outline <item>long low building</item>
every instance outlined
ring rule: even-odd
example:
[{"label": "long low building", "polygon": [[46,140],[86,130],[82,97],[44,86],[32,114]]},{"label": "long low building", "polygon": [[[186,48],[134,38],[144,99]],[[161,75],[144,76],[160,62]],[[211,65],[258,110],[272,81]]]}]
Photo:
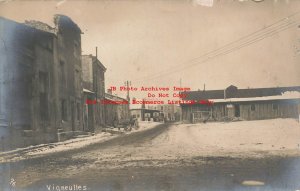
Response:
[{"label": "long low building", "polygon": [[293,118],[298,119],[300,111],[300,86],[267,88],[243,89],[239,89],[235,86],[230,86],[224,90],[209,90],[197,91],[181,92],[187,96],[182,100],[189,100],[193,101],[193,104],[181,104],[183,121],[193,123],[209,121],[243,120],[256,120],[278,118]]}]

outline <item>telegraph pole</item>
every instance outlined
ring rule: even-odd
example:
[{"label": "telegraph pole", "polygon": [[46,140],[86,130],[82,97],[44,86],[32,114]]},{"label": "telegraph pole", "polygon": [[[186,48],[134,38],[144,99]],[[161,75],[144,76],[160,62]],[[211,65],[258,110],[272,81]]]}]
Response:
[{"label": "telegraph pole", "polygon": [[131,86],[131,81],[126,80],[128,81],[125,82],[125,86],[127,87],[127,97],[126,98],[128,102],[127,108],[128,110],[128,116],[126,117],[130,118],[131,115],[130,110],[130,99],[129,90],[129,86]]},{"label": "telegraph pole", "polygon": [[125,82],[125,86],[127,87],[127,97],[126,98],[129,103],[130,101],[129,88],[130,85],[131,87],[131,81],[126,80],[128,81]]}]

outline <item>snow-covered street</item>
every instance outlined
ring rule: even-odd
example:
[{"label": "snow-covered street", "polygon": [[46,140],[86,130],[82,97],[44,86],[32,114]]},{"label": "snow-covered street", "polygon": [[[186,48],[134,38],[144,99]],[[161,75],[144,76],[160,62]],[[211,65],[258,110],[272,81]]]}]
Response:
[{"label": "snow-covered street", "polygon": [[[109,184],[110,179],[121,181],[127,180],[126,170],[132,174],[130,181],[134,180],[137,173],[142,172],[146,182],[149,177],[160,177],[159,172],[168,177],[180,172],[183,168],[189,176],[193,176],[194,170],[209,168],[210,171],[218,165],[220,169],[227,168],[221,172],[210,172],[211,173],[230,173],[229,177],[235,175],[237,168],[253,168],[253,161],[259,162],[260,170],[254,173],[263,173],[259,171],[268,169],[281,168],[277,161],[288,161],[293,158],[297,159],[300,154],[299,146],[300,142],[300,125],[295,119],[276,119],[275,120],[245,121],[226,123],[184,124],[155,124],[147,123],[138,131],[120,136],[113,136],[93,144],[94,138],[82,143],[83,147],[74,142],[73,147],[77,144],[80,148],[76,149],[60,150],[60,146],[38,152],[27,152],[26,156],[34,157],[19,157],[23,160],[7,163],[2,163],[2,176],[6,176],[5,180],[12,178],[17,181],[17,186],[26,190],[45,186],[43,182],[53,180],[53,184],[58,184],[59,180],[68,180],[72,183],[87,183],[91,187],[99,182],[103,184]],[[244,181],[248,181],[247,177],[242,177],[239,181],[239,185]],[[255,177],[256,181],[261,174],[257,174],[250,181]],[[129,186],[126,181],[123,186]],[[296,169],[295,174],[300,174]],[[157,167],[161,169],[156,172]],[[13,164],[14,168],[9,167]]]}]

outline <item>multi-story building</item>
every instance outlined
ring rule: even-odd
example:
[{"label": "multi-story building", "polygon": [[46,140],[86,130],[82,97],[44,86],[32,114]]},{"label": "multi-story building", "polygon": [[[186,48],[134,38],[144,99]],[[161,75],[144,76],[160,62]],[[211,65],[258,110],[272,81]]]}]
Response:
[{"label": "multi-story building", "polygon": [[69,18],[62,15],[55,15],[54,20],[54,27],[51,27],[47,24],[35,21],[28,21],[24,23],[20,23],[4,18],[0,17],[0,116],[0,138],[2,150],[34,144],[52,142],[72,136],[78,132],[82,131],[82,96],[81,73],[81,29]]},{"label": "multi-story building", "polygon": [[82,55],[82,70],[83,88],[88,91],[85,91],[85,94],[89,94],[94,93],[94,98],[98,103],[93,105],[87,103],[84,108],[84,125],[85,129],[92,132],[96,131],[100,131],[103,126],[105,126],[105,106],[100,102],[105,99],[105,75],[106,69],[102,63],[98,60],[97,56],[87,55]]}]

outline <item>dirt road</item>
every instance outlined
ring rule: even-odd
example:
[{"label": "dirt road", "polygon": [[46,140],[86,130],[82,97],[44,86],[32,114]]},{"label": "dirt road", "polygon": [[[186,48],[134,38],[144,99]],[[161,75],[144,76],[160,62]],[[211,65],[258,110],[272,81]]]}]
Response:
[{"label": "dirt road", "polygon": [[[300,189],[300,179],[298,139],[298,125],[295,121],[261,121],[262,125],[258,123],[253,124],[248,122],[238,122],[234,125],[226,124],[190,125],[178,124],[162,124],[152,129],[118,137],[105,142],[68,152],[54,154],[49,157],[45,157],[14,163],[2,164],[1,168],[3,183],[9,182],[13,178],[16,182],[16,190],[67,190],[62,186],[73,186],[71,190],[79,190],[79,186],[92,190],[245,190],[249,189],[264,190],[281,190]],[[254,182],[254,187],[245,186],[246,181]],[[261,133],[272,130],[272,136]],[[284,141],[288,135],[288,140]],[[280,126],[285,124],[289,126]]]}]

